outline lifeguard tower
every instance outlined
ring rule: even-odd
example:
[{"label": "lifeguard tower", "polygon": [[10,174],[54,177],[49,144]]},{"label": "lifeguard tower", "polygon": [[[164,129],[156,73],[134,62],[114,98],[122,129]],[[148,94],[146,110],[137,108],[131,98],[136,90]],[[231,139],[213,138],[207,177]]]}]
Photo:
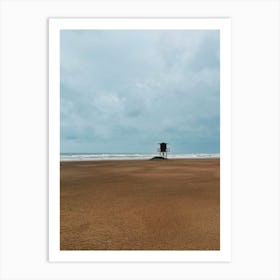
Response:
[{"label": "lifeguard tower", "polygon": [[168,143],[161,142],[163,143],[159,143],[159,146],[158,151],[161,157],[166,159],[167,157],[167,152],[168,152],[171,150],[167,147]]}]

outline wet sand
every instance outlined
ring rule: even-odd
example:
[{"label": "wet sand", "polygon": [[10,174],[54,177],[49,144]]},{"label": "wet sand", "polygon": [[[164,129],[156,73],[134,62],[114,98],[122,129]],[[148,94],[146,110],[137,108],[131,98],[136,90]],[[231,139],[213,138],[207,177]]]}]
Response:
[{"label": "wet sand", "polygon": [[145,160],[61,162],[60,191],[60,250],[220,250],[220,159],[170,159],[157,161]]}]

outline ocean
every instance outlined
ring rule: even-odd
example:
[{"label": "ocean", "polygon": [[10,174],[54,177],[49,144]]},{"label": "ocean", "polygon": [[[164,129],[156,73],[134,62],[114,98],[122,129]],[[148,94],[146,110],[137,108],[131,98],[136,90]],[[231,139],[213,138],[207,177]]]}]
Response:
[{"label": "ocean", "polygon": [[[151,154],[145,153],[64,153],[60,155],[60,160],[63,161],[81,161],[104,160],[133,160],[150,159],[154,157],[154,156],[158,156],[160,154],[152,153]],[[177,159],[206,158],[219,158],[220,154],[195,153],[188,154],[180,153],[171,153],[167,155],[169,159]]]}]

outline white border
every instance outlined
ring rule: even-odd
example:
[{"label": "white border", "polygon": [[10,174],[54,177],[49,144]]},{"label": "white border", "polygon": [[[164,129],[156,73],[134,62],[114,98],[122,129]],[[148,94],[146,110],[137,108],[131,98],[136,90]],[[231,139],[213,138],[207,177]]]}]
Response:
[{"label": "white border", "polygon": [[[84,19],[49,19],[49,261],[56,262],[83,262],[87,261],[100,262],[108,262],[112,261],[125,262],[224,262],[231,262],[231,35],[231,22],[230,18],[210,19],[164,18],[106,18]],[[206,30],[216,29],[220,30],[220,105],[221,120],[220,127],[221,134],[220,137],[221,175],[220,179],[221,193],[220,199],[221,203],[220,208],[221,214],[220,219],[220,224],[221,228],[220,233],[220,251],[60,251],[60,246],[59,231],[60,226],[59,213],[60,209],[59,200],[59,164],[60,160],[59,156],[60,128],[59,124],[60,110],[59,106],[60,86],[60,29],[112,29],[149,29],[153,30],[158,29],[172,30],[173,29],[208,29]]]}]

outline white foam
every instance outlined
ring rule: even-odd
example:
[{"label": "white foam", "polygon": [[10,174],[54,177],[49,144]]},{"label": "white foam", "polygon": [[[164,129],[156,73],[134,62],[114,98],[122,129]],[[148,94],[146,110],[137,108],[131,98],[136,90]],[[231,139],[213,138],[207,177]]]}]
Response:
[{"label": "white foam", "polygon": [[[157,154],[144,154],[136,153],[132,154],[128,153],[118,154],[102,153],[104,154],[95,153],[97,154],[91,153],[93,154],[61,154],[60,156],[60,160],[63,161],[83,161],[104,160],[133,160],[150,159],[155,156],[157,156]],[[207,158],[218,158],[221,156],[218,154],[195,153],[189,154],[171,154],[172,153],[168,154],[168,159],[183,159],[200,158],[198,159]]]}]

